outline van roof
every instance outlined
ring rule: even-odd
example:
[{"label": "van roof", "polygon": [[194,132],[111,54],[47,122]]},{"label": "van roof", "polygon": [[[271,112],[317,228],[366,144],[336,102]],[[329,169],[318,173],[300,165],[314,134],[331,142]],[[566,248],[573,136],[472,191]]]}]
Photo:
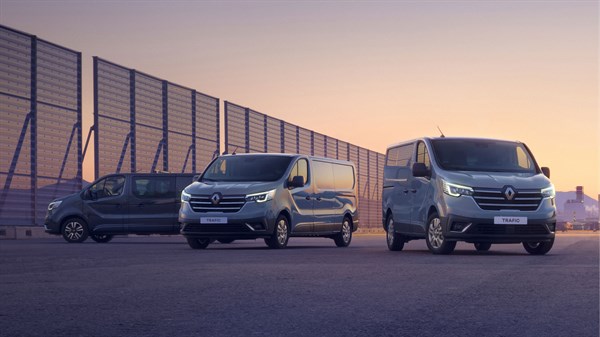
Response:
[{"label": "van roof", "polygon": [[413,143],[422,140],[438,140],[442,139],[447,140],[471,140],[494,141],[501,141],[521,143],[523,143],[519,141],[515,141],[499,139],[488,138],[478,137],[420,137],[422,138],[417,138],[401,142],[395,143],[391,145],[390,145],[386,148],[388,149],[402,145]]},{"label": "van roof", "polygon": [[309,158],[312,160],[318,160],[343,164],[354,164],[350,161],[337,159],[318,156],[305,155],[301,154],[287,153],[241,153],[237,154],[226,154],[221,156],[246,156],[250,155],[255,156],[280,156],[293,157],[295,158],[300,157],[304,157]]}]

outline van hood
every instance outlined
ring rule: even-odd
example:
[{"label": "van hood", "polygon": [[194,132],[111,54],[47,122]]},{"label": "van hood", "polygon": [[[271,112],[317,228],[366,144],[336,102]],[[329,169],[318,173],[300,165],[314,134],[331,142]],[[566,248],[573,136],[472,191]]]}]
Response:
[{"label": "van hood", "polygon": [[475,188],[501,188],[508,185],[520,189],[541,189],[546,188],[551,185],[550,180],[542,174],[506,172],[488,172],[466,171],[444,171],[444,173],[439,176],[448,182]]},{"label": "van hood", "polygon": [[274,182],[212,182],[196,182],[189,186],[185,189],[186,193],[197,195],[211,195],[218,192],[224,195],[244,195],[268,191],[276,188],[282,183],[278,181]]},{"label": "van hood", "polygon": [[81,199],[80,194],[82,192],[78,192],[71,194],[53,199],[52,202],[59,201],[64,201],[72,199],[80,200]]}]

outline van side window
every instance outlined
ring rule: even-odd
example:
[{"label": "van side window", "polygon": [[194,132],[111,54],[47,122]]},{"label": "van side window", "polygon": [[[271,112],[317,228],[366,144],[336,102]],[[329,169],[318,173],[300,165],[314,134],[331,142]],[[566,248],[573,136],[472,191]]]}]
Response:
[{"label": "van side window", "polygon": [[292,169],[288,178],[288,182],[291,182],[294,176],[300,176],[304,177],[304,180],[305,184],[308,184],[309,173],[308,170],[308,164],[306,159],[301,159],[297,161]]},{"label": "van side window", "polygon": [[334,184],[336,190],[353,189],[355,184],[354,171],[352,166],[347,165],[333,164],[334,174]]},{"label": "van side window", "polygon": [[412,158],[413,144],[404,145],[389,149],[386,158],[386,166],[408,167]]},{"label": "van side window", "polygon": [[314,174],[315,178],[315,182],[318,188],[323,189],[328,189],[333,190],[335,187],[333,169],[332,163],[325,162],[319,161],[313,161]]},{"label": "van side window", "polygon": [[173,177],[133,177],[133,194],[138,198],[144,199],[145,198],[175,198],[175,182]]},{"label": "van side window", "polygon": [[89,192],[94,198],[104,198],[114,196],[122,195],[125,179],[123,176],[112,176],[101,180],[96,183],[90,187]]},{"label": "van side window", "polygon": [[417,147],[417,155],[416,162],[425,164],[425,165],[428,169],[432,168],[430,166],[430,156],[429,156],[427,148],[424,142],[419,142],[418,146]]}]

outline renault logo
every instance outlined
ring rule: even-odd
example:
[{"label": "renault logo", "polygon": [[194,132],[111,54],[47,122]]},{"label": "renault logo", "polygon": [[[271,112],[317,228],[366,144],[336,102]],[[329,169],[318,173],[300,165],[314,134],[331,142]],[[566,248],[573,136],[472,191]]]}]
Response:
[{"label": "renault logo", "polygon": [[220,193],[214,193],[211,197],[210,199],[213,205],[218,205],[220,202],[222,198],[222,197]]},{"label": "renault logo", "polygon": [[504,193],[505,198],[510,201],[511,200],[515,197],[516,193],[512,187],[509,186],[505,188]]}]

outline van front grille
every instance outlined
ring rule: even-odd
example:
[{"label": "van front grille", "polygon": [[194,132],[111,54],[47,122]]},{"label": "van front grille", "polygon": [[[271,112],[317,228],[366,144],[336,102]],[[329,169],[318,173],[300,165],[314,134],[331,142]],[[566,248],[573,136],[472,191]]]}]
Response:
[{"label": "van front grille", "polygon": [[507,197],[506,187],[501,189],[481,188],[475,188],[474,191],[473,197],[479,207],[484,210],[496,210],[534,211],[537,210],[543,198],[540,190],[523,190],[511,189],[511,193],[507,193],[511,198]]},{"label": "van front grille", "polygon": [[190,199],[189,203],[193,211],[201,213],[213,212],[232,213],[238,212],[244,205],[246,201],[244,195],[223,195],[220,199],[218,203],[213,203],[211,199],[212,195],[193,195]]}]

